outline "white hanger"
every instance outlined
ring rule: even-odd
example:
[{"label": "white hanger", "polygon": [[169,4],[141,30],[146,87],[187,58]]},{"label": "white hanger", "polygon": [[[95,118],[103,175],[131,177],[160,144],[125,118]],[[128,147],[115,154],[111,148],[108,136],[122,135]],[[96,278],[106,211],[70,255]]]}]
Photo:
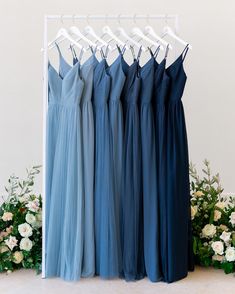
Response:
[{"label": "white hanger", "polygon": [[192,50],[192,45],[191,45],[187,42],[182,39],[176,35],[172,29],[168,26],[165,26],[163,30],[163,33],[162,38],[163,38],[167,35],[171,37],[177,41],[185,46],[188,45],[188,48]]},{"label": "white hanger", "polygon": [[88,25],[89,26],[86,26],[84,30],[85,32],[85,36],[90,35],[95,39],[95,43],[99,42],[100,43],[103,45],[100,47],[106,47],[110,48],[110,45],[105,41],[97,35],[92,27]]},{"label": "white hanger", "polygon": [[[103,27],[102,31],[103,33],[101,37],[103,38],[106,34],[107,35],[111,38],[108,40],[108,44],[109,43],[114,40],[116,43],[122,47],[124,47],[125,46],[128,50],[129,48],[129,46],[128,46],[113,33],[110,27],[106,25],[106,26]],[[115,48],[111,48],[111,50],[117,49]]]},{"label": "white hanger", "polygon": [[117,33],[120,35],[122,35],[125,39],[126,40],[125,43],[128,41],[134,45],[138,48],[142,47],[141,48],[143,49],[141,50],[146,52],[148,50],[138,42],[134,40],[134,39],[130,37],[122,27],[118,27],[117,29]]},{"label": "white hanger", "polygon": [[145,32],[154,38],[159,42],[162,44],[166,47],[168,46],[168,48],[172,50],[172,46],[167,42],[159,36],[157,35],[155,31],[152,27],[148,25],[148,26],[145,27]]},{"label": "white hanger", "polygon": [[[82,33],[78,28],[79,27],[73,26],[71,28],[70,26],[69,32],[74,35],[78,37],[78,39],[76,39],[76,42],[80,41],[81,40],[82,40],[89,44],[90,46],[95,47],[96,47],[96,43],[95,43],[89,39],[83,34]],[[97,48],[100,49],[100,47]]]},{"label": "white hanger", "polygon": [[[73,39],[65,28],[61,28],[58,32],[56,36],[52,41],[48,43],[48,48],[49,50],[54,48],[56,46],[55,44],[56,42],[65,40],[66,39],[70,41],[70,43],[76,46],[80,49],[84,51],[86,51],[86,49],[80,44]],[[62,40],[61,39],[62,36]]]},{"label": "white hanger", "polygon": [[[159,46],[158,42],[156,42],[149,38],[145,35],[144,34],[140,29],[141,28],[135,27],[132,30],[132,34],[135,36],[136,35],[140,37],[139,41],[143,39],[144,40],[148,42],[156,47],[158,47]],[[163,50],[164,50],[163,46],[161,45],[160,45],[160,49]]]}]

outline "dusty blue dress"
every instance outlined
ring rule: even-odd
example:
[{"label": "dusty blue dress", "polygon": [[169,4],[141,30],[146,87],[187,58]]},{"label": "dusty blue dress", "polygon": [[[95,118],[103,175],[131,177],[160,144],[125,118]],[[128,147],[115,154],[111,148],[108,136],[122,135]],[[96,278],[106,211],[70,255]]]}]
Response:
[{"label": "dusty blue dress", "polygon": [[108,66],[106,61],[104,58],[96,67],[94,73],[93,103],[94,107],[95,127],[95,191],[94,195],[95,199],[95,240],[96,262],[96,274],[99,275],[103,278],[111,278],[119,275],[119,270],[117,232],[117,227],[115,221],[115,209],[114,188],[113,165],[111,130],[108,109],[108,100],[110,91],[111,81],[110,75],[108,73]]},{"label": "dusty blue dress", "polygon": [[118,254],[119,271],[121,274],[122,266],[122,261],[120,231],[120,211],[121,205],[120,201],[121,195],[121,186],[122,170],[123,148],[124,129],[123,120],[123,113],[122,104],[120,100],[120,96],[123,88],[126,77],[128,66],[123,57],[122,53],[120,53],[119,57],[113,62],[109,69],[109,71],[111,78],[111,84],[109,102],[109,116],[110,120],[111,132],[113,163],[114,186],[115,208],[115,223],[116,223]]},{"label": "dusty blue dress", "polygon": [[[187,276],[188,270],[193,270],[192,240],[191,229],[190,206],[189,171],[188,149],[186,128],[183,105],[181,100],[187,78],[183,67],[183,63],[186,52],[183,52],[166,70],[170,80],[168,100],[167,121],[167,136],[166,153],[167,164],[166,181],[167,190],[166,209],[167,223],[166,228],[167,238],[167,274],[165,278],[166,282],[174,282]],[[188,51],[188,46],[184,49]]]},{"label": "dusty blue dress", "polygon": [[61,83],[60,114],[60,120],[58,126],[58,136],[55,154],[51,193],[51,200],[48,227],[48,238],[46,246],[46,276],[59,276],[67,280],[76,280],[80,278],[82,261],[83,247],[83,206],[84,199],[83,198],[82,145],[80,101],[84,85],[80,77],[79,71],[79,62],[65,73],[60,72],[59,74],[53,69],[54,76]]},{"label": "dusty blue dress", "polygon": [[159,208],[157,186],[156,146],[155,133],[154,116],[152,104],[152,100],[154,81],[155,66],[156,62],[153,55],[148,62],[141,68],[141,84],[140,101],[141,105],[140,112],[141,131],[142,163],[143,200],[144,216],[144,252],[146,272],[150,280],[154,282],[159,281],[161,278],[160,264],[159,247],[159,217],[158,210]]},{"label": "dusty blue dress", "polygon": [[95,251],[94,228],[94,124],[93,109],[91,100],[92,96],[94,70],[98,62],[94,54],[82,65],[81,70],[81,75],[83,79],[85,84],[84,88],[81,102],[82,122],[83,144],[83,155],[84,177],[84,248],[83,252],[82,273],[82,277],[89,277],[95,275]]},{"label": "dusty blue dress", "polygon": [[123,157],[122,188],[122,239],[123,261],[123,275],[126,280],[135,280],[143,278],[145,274],[144,264],[143,241],[143,206],[141,176],[141,138],[139,116],[138,101],[141,82],[139,71],[139,63],[136,59],[133,64],[129,68],[125,84],[123,89],[122,98],[124,102],[125,120],[124,143]]}]

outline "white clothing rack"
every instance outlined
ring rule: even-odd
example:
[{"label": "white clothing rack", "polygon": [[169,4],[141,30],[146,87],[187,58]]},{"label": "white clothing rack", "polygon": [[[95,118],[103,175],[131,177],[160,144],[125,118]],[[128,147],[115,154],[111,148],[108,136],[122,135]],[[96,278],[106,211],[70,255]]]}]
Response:
[{"label": "white clothing rack", "polygon": [[135,22],[138,20],[144,20],[148,21],[153,20],[163,20],[167,21],[169,20],[174,21],[174,27],[176,34],[179,29],[179,19],[178,15],[174,14],[161,14],[157,15],[147,14],[135,14],[131,15],[125,14],[111,15],[77,15],[44,15],[44,48],[43,55],[44,53],[43,74],[43,168],[42,166],[43,184],[42,194],[43,202],[43,223],[42,250],[42,278],[45,278],[45,227],[46,213],[45,209],[46,201],[46,142],[46,119],[48,103],[48,25],[50,21],[54,20],[63,22],[66,20],[83,20],[88,22],[92,20],[93,21],[99,21],[118,20],[116,21],[125,20],[131,20]]}]

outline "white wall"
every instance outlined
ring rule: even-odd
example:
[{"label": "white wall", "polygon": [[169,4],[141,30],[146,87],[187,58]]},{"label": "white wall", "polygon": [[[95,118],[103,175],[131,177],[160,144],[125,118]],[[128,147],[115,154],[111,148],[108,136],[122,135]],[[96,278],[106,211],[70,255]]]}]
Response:
[{"label": "white wall", "polygon": [[[9,175],[13,172],[23,177],[25,168],[33,164],[40,164],[42,159],[42,56],[40,49],[43,43],[43,15],[61,13],[65,14],[124,13],[178,13],[180,17],[180,35],[193,44],[193,51],[189,52],[185,64],[188,80],[183,99],[187,121],[190,158],[200,166],[203,159],[207,158],[211,160],[213,169],[220,172],[226,192],[235,192],[235,121],[234,117],[235,103],[235,33],[235,4],[234,0],[220,1],[211,0],[185,1],[150,0],[140,1],[127,0],[109,1],[105,0],[99,1],[52,0],[48,1],[16,0],[1,1],[0,10],[0,26],[1,30],[0,45],[0,195],[4,190],[4,186]],[[51,29],[51,37],[56,32],[55,25]],[[36,188],[40,191],[41,180]],[[159,28],[157,22],[155,27]]]}]

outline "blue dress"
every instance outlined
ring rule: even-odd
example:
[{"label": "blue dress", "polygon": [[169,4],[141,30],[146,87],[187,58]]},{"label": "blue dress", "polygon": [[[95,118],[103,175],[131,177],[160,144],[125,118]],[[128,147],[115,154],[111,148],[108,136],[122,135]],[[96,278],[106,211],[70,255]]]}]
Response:
[{"label": "blue dress", "polygon": [[160,264],[159,247],[159,224],[158,205],[157,178],[156,153],[155,127],[154,124],[154,116],[152,104],[152,100],[154,81],[155,66],[156,62],[153,55],[148,62],[141,68],[141,83],[140,100],[141,106],[140,111],[141,133],[142,161],[142,171],[143,193],[144,223],[144,252],[146,272],[150,280],[154,282],[159,281],[161,278]]},{"label": "blue dress", "polygon": [[122,266],[122,261],[120,231],[120,211],[121,205],[120,201],[121,193],[122,166],[123,152],[123,139],[124,135],[123,114],[122,104],[120,100],[121,93],[125,82],[128,65],[123,58],[122,52],[119,57],[114,61],[110,67],[109,71],[111,78],[111,85],[109,101],[109,115],[111,130],[112,149],[113,163],[114,186],[115,212],[115,220],[117,236],[118,255],[119,271],[121,274]]},{"label": "blue dress", "polygon": [[83,146],[83,155],[84,177],[84,248],[83,252],[82,273],[82,277],[92,277],[95,273],[95,251],[94,228],[94,124],[93,109],[91,100],[92,96],[94,70],[98,62],[94,54],[82,65],[81,70],[81,75],[85,83],[81,102],[82,122]]},{"label": "blue dress", "polygon": [[159,233],[160,237],[159,248],[159,254],[162,276],[163,280],[167,273],[167,245],[166,222],[166,134],[167,130],[166,123],[166,101],[169,85],[169,78],[167,75],[165,70],[166,58],[164,58],[162,62],[157,65],[155,72],[154,86],[153,101],[154,111],[156,139],[156,153],[157,179],[156,177],[158,191],[159,211]]},{"label": "blue dress", "polygon": [[[54,163],[54,159],[56,147],[58,132],[58,126],[60,119],[60,111],[61,109],[60,104],[62,85],[61,81],[57,77],[57,73],[49,61],[48,68],[48,100],[47,121],[46,144],[46,239],[47,239],[49,215],[50,211],[51,191],[52,180]],[[56,45],[58,50],[60,62],[59,63],[59,72],[66,72],[70,67],[64,59],[59,48],[57,44]]]},{"label": "blue dress", "polygon": [[122,200],[122,239],[123,261],[123,275],[126,280],[135,280],[143,278],[145,274],[144,264],[143,243],[143,212],[141,176],[141,140],[139,116],[138,101],[141,82],[139,74],[139,65],[138,60],[135,60],[133,64],[129,68],[122,95],[124,100],[125,120],[124,143],[123,157]]},{"label": "blue dress", "polygon": [[[189,171],[188,149],[186,128],[183,105],[181,100],[187,78],[183,67],[183,63],[186,52],[183,51],[181,55],[166,70],[170,79],[168,100],[167,123],[167,133],[166,156],[167,162],[166,183],[167,189],[166,210],[167,224],[166,228],[167,238],[167,275],[164,279],[168,282],[173,282],[186,277],[189,269],[193,270],[192,249],[190,207]],[[188,46],[184,49],[188,51]]]},{"label": "blue dress", "polygon": [[115,210],[114,187],[112,146],[111,131],[108,109],[108,99],[110,91],[111,81],[110,75],[108,73],[108,68],[105,58],[96,67],[94,73],[93,97],[95,120],[95,190],[94,194],[95,202],[95,240],[96,262],[96,274],[101,276],[103,278],[111,278],[119,275],[119,270],[117,232],[117,227],[115,221]]},{"label": "blue dress", "polygon": [[55,153],[54,166],[52,181],[50,212],[48,226],[48,238],[46,248],[46,276],[60,276],[67,280],[76,280],[80,278],[81,274],[81,269],[83,245],[83,202],[82,155],[81,116],[79,105],[84,85],[79,74],[79,63],[78,63],[67,71],[64,76],[61,71],[59,75],[53,68],[53,73],[60,83],[62,88],[60,102],[60,120],[58,126],[58,135]]}]

